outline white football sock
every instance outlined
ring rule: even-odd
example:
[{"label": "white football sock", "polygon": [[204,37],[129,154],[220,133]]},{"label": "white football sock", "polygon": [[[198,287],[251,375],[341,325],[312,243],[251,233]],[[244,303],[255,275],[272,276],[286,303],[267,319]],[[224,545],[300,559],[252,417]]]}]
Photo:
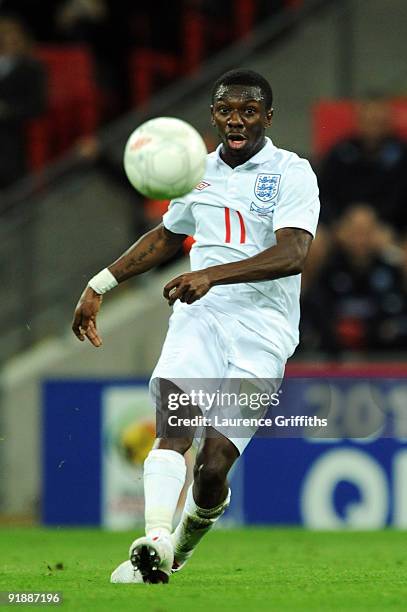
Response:
[{"label": "white football sock", "polygon": [[216,507],[209,509],[200,508],[196,504],[193,497],[193,484],[188,489],[185,505],[181,519],[173,535],[173,539],[175,548],[175,561],[180,564],[190,557],[194,549],[201,539],[213,526],[216,522],[224,513],[230,504],[231,490],[229,489],[226,499]]},{"label": "white football sock", "polygon": [[180,494],[185,482],[186,472],[186,466],[184,458],[181,454],[175,451],[166,449],[153,449],[149,454],[144,463],[145,521],[145,530],[147,535],[162,535],[171,533],[173,519]]}]

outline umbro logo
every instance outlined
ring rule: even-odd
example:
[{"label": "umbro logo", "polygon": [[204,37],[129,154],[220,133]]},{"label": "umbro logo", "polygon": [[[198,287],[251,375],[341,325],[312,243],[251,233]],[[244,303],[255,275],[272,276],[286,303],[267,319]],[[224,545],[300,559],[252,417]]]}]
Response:
[{"label": "umbro logo", "polygon": [[205,181],[202,181],[196,185],[195,189],[201,191],[206,188],[210,186],[210,183],[209,183]]}]

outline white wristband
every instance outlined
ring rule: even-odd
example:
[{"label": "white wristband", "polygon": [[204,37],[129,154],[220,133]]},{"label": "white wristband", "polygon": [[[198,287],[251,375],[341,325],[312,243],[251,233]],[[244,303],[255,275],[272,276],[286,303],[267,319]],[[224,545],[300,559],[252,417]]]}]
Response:
[{"label": "white wristband", "polygon": [[100,294],[104,294],[118,285],[118,282],[112,273],[106,268],[105,268],[89,280],[88,284],[96,293]]}]

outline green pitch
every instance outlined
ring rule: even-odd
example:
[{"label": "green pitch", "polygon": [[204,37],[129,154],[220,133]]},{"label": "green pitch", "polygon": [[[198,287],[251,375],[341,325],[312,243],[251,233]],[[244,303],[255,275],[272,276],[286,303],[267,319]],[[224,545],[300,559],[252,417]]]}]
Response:
[{"label": "green pitch", "polygon": [[109,578],[111,571],[125,558],[129,544],[137,534],[103,532],[96,530],[82,530],[22,528],[1,528],[0,533],[0,591],[60,591],[65,600],[60,608],[48,607],[54,609],[78,611],[196,612],[232,612],[285,611],[298,610],[310,612],[407,610],[407,534],[394,531],[355,533],[325,533],[275,529],[250,529],[214,531],[202,542],[185,571],[172,577],[168,585],[110,585]]}]

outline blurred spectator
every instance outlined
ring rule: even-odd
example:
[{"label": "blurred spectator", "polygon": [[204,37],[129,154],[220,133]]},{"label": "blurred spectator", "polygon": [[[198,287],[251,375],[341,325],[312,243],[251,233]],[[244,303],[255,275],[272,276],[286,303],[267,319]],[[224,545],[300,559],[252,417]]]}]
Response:
[{"label": "blurred spectator", "polygon": [[53,41],[57,40],[57,35],[55,31],[55,14],[59,6],[64,0],[0,0],[0,10],[2,14],[12,15],[18,18],[30,32],[36,41]]},{"label": "blurred spectator", "polygon": [[301,280],[301,289],[304,294],[310,286],[312,286],[315,279],[327,259],[330,249],[332,240],[331,238],[330,231],[321,224],[318,228],[317,234],[311,245],[309,253],[307,257]]},{"label": "blurred spectator", "polygon": [[43,0],[37,2],[26,0],[0,0],[0,11],[11,11],[21,19],[29,28],[36,40],[45,45],[58,43],[87,44],[92,51],[96,61],[97,81],[104,94],[102,101],[106,111],[106,120],[120,113],[129,107],[128,76],[128,67],[127,63],[129,47],[138,43],[133,38],[134,23],[139,20],[140,7],[132,0],[59,0]]},{"label": "blurred spectator", "polygon": [[[182,57],[183,47],[182,32],[183,16],[183,12],[185,8],[185,0],[172,0],[171,5],[169,5],[167,0],[156,0],[152,3],[146,3],[141,11],[138,7],[139,17],[142,16],[143,31],[138,30],[138,37],[142,42],[141,46],[145,46],[155,50],[176,55]],[[138,44],[137,38],[133,43]]]},{"label": "blurred spectator", "polygon": [[0,175],[0,189],[7,187],[24,175],[27,169],[25,133],[25,120],[32,118],[40,114],[45,110],[46,102],[46,85],[44,71],[40,63],[31,57],[31,42],[21,23],[18,19],[10,17],[0,17]]},{"label": "blurred spectator", "polygon": [[[86,38],[86,33],[89,27],[105,20],[107,16],[107,6],[105,0],[65,0],[65,2],[61,5],[57,14],[57,23],[61,30],[72,31],[84,29]],[[80,33],[80,37],[84,36]]]},{"label": "blurred spectator", "polygon": [[[123,54],[128,44],[128,36],[125,36],[124,27],[116,31],[118,24],[113,20],[112,10],[108,0],[65,0],[59,5],[55,15],[55,26],[58,39],[66,43],[87,45],[92,52],[96,70],[95,75],[97,84],[101,90],[102,114],[106,119],[117,114],[120,110],[124,110],[123,104],[125,95],[127,79]],[[122,15],[122,21],[126,23]]]},{"label": "blurred spectator", "polygon": [[367,202],[372,205],[380,218],[397,230],[407,227],[407,144],[393,132],[391,109],[385,99],[370,99],[359,104],[358,112],[358,133],[351,137],[343,140],[333,147],[321,164],[319,178],[322,206],[321,219],[329,224],[339,218],[349,204],[355,202]]},{"label": "blurred spectator", "polygon": [[180,53],[180,35],[182,19],[182,0],[174,0],[171,4],[171,11],[166,0],[157,0],[153,3],[140,5],[130,0],[63,0],[55,14],[55,25],[59,40],[74,43],[88,44],[96,61],[98,83],[104,92],[105,114],[107,119],[123,112],[132,106],[129,73],[129,62],[130,52],[137,48],[146,48],[167,53]]},{"label": "blurred spectator", "polygon": [[403,348],[407,341],[407,294],[403,281],[403,270],[400,264],[395,262],[395,246],[389,241],[390,233],[380,223],[374,210],[366,205],[351,206],[339,221],[329,256],[313,283],[304,294],[303,309],[305,322],[304,331],[304,342],[314,344],[313,348],[318,348],[331,352],[346,350],[381,350]]}]

